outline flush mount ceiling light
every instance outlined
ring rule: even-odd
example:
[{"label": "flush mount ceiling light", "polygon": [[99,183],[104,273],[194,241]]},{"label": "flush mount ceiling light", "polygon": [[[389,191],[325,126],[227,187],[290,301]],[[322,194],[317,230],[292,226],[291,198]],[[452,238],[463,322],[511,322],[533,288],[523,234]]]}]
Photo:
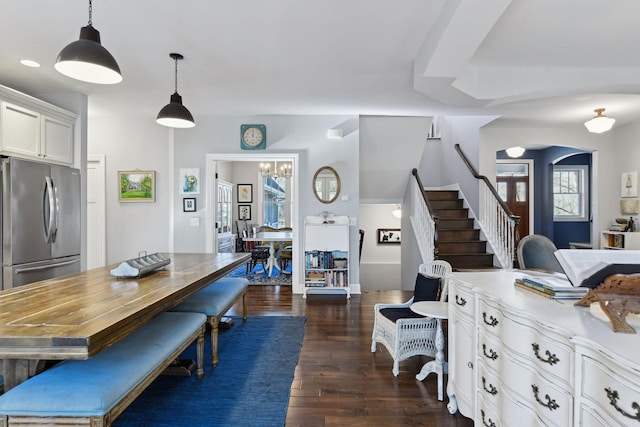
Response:
[{"label": "flush mount ceiling light", "polygon": [[81,28],[80,33],[80,39],[66,46],[59,54],[54,68],[61,73],[74,79],[91,83],[102,84],[114,84],[122,81],[122,77],[119,66],[114,58],[100,43],[100,33],[92,25],[92,2],[89,0],[89,21],[87,26]]},{"label": "flush mount ceiling light", "polygon": [[182,60],[184,57],[180,54],[171,52],[169,56],[175,60],[175,91],[170,98],[170,103],[161,109],[157,116],[157,123],[165,126],[177,128],[188,128],[196,126],[192,115],[187,108],[183,106],[182,99],[177,90],[177,84],[178,60]]},{"label": "flush mount ceiling light", "polygon": [[589,132],[594,133],[602,133],[610,130],[616,120],[602,115],[606,108],[598,108],[593,111],[597,114],[592,119],[584,123]]},{"label": "flush mount ceiling light", "polygon": [[512,158],[516,158],[520,157],[524,154],[525,150],[523,147],[510,147],[505,150],[508,156]]}]

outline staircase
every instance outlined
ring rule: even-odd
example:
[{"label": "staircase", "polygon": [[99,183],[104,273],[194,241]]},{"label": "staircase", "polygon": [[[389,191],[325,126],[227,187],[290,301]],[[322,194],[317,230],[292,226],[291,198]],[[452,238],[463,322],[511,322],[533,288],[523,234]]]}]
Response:
[{"label": "staircase", "polygon": [[437,258],[449,262],[454,270],[475,269],[493,269],[493,254],[486,252],[487,241],[480,240],[480,230],[474,227],[474,218],[469,218],[468,209],[464,207],[464,200],[459,198],[458,191],[440,190],[426,190],[425,194],[433,211],[433,215],[438,217],[437,232],[438,239],[437,243],[438,251]]}]

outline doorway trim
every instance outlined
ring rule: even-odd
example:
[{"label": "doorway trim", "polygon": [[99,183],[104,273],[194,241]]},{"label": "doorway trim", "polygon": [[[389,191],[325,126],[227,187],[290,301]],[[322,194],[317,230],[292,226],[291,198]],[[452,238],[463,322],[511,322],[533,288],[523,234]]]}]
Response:
[{"label": "doorway trim", "polygon": [[[529,215],[529,234],[534,234],[534,206],[535,202],[534,193],[534,185],[535,181],[534,176],[534,159],[497,159],[495,164],[528,164],[529,175],[528,176],[528,181]],[[497,182],[497,175],[494,169],[494,176]]]},{"label": "doorway trim", "polygon": [[208,185],[211,183],[215,184],[216,163],[219,161],[256,162],[265,161],[276,161],[291,162],[293,170],[292,178],[293,182],[293,209],[291,221],[293,232],[293,241],[294,247],[292,263],[293,267],[292,282],[292,289],[294,293],[300,289],[303,282],[301,281],[302,268],[300,255],[301,241],[300,237],[299,214],[300,189],[299,180],[299,153],[275,153],[261,152],[256,153],[216,154],[210,153],[206,154],[206,180],[207,184],[206,199],[206,216],[205,220],[206,248],[206,253],[215,253],[215,248],[214,244],[215,236],[214,231],[215,227],[216,185]]},{"label": "doorway trim", "polygon": [[[89,203],[95,203],[96,207],[96,217],[93,218],[96,222],[92,228],[96,241],[94,245],[89,245],[88,239],[89,235],[89,226],[87,226],[86,241],[87,239],[87,263],[86,268],[89,269],[104,266],[106,263],[106,163],[106,155],[87,155],[87,176],[90,169],[95,169],[95,180],[91,183],[87,181],[87,204],[86,208],[87,214],[87,221],[89,221],[88,212]],[[91,259],[96,259],[97,265],[88,264]]]}]

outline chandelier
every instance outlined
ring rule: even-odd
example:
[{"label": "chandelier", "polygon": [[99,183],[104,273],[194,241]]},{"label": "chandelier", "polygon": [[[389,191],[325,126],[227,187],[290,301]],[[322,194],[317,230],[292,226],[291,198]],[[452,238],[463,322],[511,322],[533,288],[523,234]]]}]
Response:
[{"label": "chandelier", "polygon": [[261,176],[265,178],[270,177],[275,179],[280,177],[287,178],[292,177],[292,165],[289,163],[282,165],[278,171],[277,161],[274,161],[274,167],[272,172],[271,167],[271,163],[261,163],[259,169]]}]

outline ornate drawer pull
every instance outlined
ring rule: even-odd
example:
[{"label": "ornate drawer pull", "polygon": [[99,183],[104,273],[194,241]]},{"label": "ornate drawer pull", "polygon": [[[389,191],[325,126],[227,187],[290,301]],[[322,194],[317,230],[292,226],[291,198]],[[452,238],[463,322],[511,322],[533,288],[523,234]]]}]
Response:
[{"label": "ornate drawer pull", "polygon": [[482,345],[484,356],[492,360],[496,360],[498,358],[498,354],[494,351],[495,350],[489,349],[489,354],[487,354],[486,347],[486,345],[484,344]]},{"label": "ornate drawer pull", "polygon": [[497,319],[491,315],[490,314],[489,319],[491,320],[487,321],[487,316],[486,312],[483,312],[483,319],[486,324],[490,326],[495,327],[499,323]]},{"label": "ornate drawer pull", "polygon": [[560,360],[555,354],[551,354],[549,350],[548,350],[544,353],[547,355],[547,359],[543,359],[539,354],[539,345],[536,343],[532,343],[533,350],[535,355],[540,361],[553,365],[559,361]]},{"label": "ornate drawer pull", "polygon": [[546,402],[541,401],[538,395],[539,391],[538,386],[534,385],[532,385],[534,396],[537,402],[543,406],[548,408],[550,410],[554,410],[559,408],[559,406],[553,398],[552,400],[548,394],[545,395]]},{"label": "ornate drawer pull", "polygon": [[496,395],[498,392],[496,388],[496,387],[491,384],[490,383],[488,388],[486,385],[486,380],[484,376],[482,378],[482,382],[483,388],[486,392],[492,395]]},{"label": "ornate drawer pull", "polygon": [[617,405],[617,402],[619,398],[619,394],[617,390],[613,390],[610,388],[605,388],[606,393],[611,405],[619,412],[626,417],[636,420],[640,420],[640,404],[637,402],[632,402],[631,406],[633,410],[637,413],[634,415],[628,413]]},{"label": "ornate drawer pull", "polygon": [[485,415],[484,410],[481,409],[481,413],[482,419],[483,424],[487,427],[496,427],[496,425],[489,417],[488,420],[488,424],[485,420]]},{"label": "ornate drawer pull", "polygon": [[460,306],[465,306],[467,302],[466,299],[462,298],[457,295],[455,296],[456,304]]}]

